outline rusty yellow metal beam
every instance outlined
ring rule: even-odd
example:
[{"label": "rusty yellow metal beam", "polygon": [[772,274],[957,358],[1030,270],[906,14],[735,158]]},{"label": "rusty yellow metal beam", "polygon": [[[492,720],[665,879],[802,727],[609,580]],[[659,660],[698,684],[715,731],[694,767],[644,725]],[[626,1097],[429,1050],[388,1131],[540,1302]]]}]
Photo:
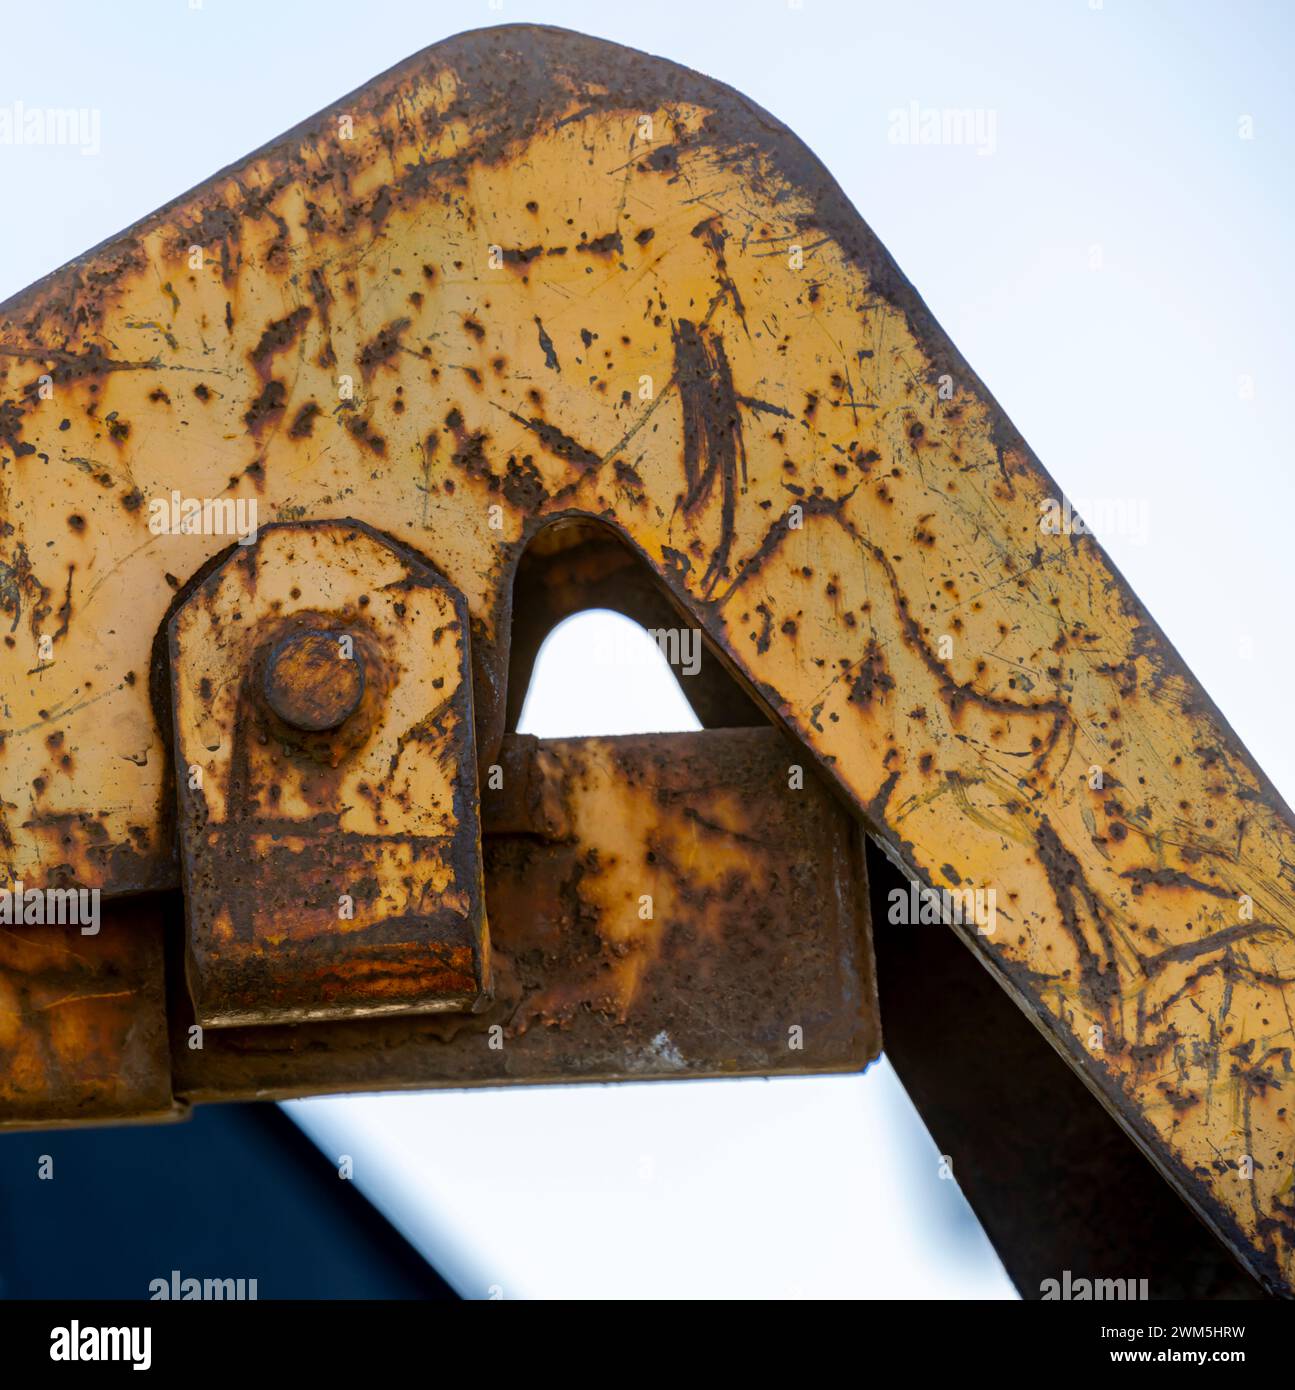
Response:
[{"label": "rusty yellow metal beam", "polygon": [[768,728],[657,736],[542,741],[511,735],[501,747],[502,785],[483,784],[484,858],[495,977],[494,998],[478,1013],[363,1019],[344,1023],[210,1030],[197,1050],[186,1043],[192,1017],[183,998],[172,1021],[174,1086],[191,1102],[367,1090],[859,1071],[881,1051],[875,979],[866,922],[867,871],[852,821],[823,786],[787,787],[785,740]]},{"label": "rusty yellow metal beam", "polygon": [[106,904],[94,935],[84,935],[78,925],[0,926],[0,1125],[7,1129],[167,1120],[183,1113],[172,1092],[161,912],[157,901]]},{"label": "rusty yellow metal beam", "polygon": [[[39,1128],[179,1117],[194,1103],[373,1090],[859,1071],[879,1054],[881,1043],[867,913],[867,877],[857,825],[821,782],[789,787],[787,740],[768,727],[685,734],[545,741],[510,735],[500,747],[499,772],[482,787],[483,853],[494,962],[492,997],[478,1012],[417,1012],[329,1021],[202,1027],[190,991],[164,971],[164,937],[185,931],[175,894],[110,903],[92,937],[73,927],[0,929],[0,1128]],[[327,991],[309,963],[273,961],[263,973],[274,984]],[[356,947],[327,931],[322,943],[344,962],[361,953],[366,932]],[[368,860],[330,867],[342,884],[375,874]],[[263,866],[251,864],[236,891],[253,895]],[[294,925],[291,905],[268,891],[285,929]]]},{"label": "rusty yellow metal beam", "polygon": [[1091,536],[1040,528],[1059,490],[819,162],[777,121],[728,88],[662,61],[568,33],[518,26],[464,35],[426,51],[0,308],[0,597],[7,668],[0,771],[0,853],[9,876],[130,890],[176,883],[167,736],[149,692],[155,641],[174,597],[232,536],[151,529],[193,499],[256,501],[261,521],[354,517],[411,546],[464,594],[471,615],[478,750],[488,765],[502,737],[512,578],[523,548],[540,529],[568,516],[595,518],[627,538],[768,710],[795,733],[908,873],[925,884],[996,891],[998,931],[956,928],[1198,1212],[1268,1286],[1290,1291],[1295,1268],[1290,987],[1295,977],[1295,832],[1289,811]]}]

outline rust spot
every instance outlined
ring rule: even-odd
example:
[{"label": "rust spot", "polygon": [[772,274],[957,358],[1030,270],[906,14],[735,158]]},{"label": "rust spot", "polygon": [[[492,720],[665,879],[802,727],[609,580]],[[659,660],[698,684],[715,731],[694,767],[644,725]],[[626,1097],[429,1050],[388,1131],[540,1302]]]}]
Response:
[{"label": "rust spot", "polygon": [[359,356],[360,367],[367,373],[380,364],[387,361],[401,349],[400,337],[411,326],[409,318],[400,318],[386,325],[362,350]]},{"label": "rust spot", "polygon": [[303,405],[297,413],[289,430],[289,437],[296,439],[308,437],[313,433],[314,421],[321,412],[321,408],[314,400]]},{"label": "rust spot", "polygon": [[269,324],[250,354],[251,360],[258,371],[267,374],[275,355],[286,350],[294,344],[311,315],[310,307],[302,305],[284,317]]},{"label": "rust spot", "polygon": [[[243,416],[245,423],[253,433],[259,432],[267,422],[281,414],[286,406],[286,387],[277,380],[270,380]],[[198,387],[199,393],[207,388]]]}]

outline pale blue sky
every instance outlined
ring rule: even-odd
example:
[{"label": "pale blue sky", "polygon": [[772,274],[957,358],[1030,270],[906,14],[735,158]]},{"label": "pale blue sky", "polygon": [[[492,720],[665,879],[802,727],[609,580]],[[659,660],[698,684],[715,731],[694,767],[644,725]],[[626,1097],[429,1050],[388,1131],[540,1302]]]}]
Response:
[{"label": "pale blue sky", "polygon": [[[1292,544],[1283,527],[1295,514],[1295,462],[1287,413],[1295,365],[1295,195],[1294,5],[1141,0],[805,1],[570,3],[208,0],[0,3],[0,104],[98,108],[101,151],[0,146],[0,299],[9,295],[423,46],[463,29],[524,19],[561,24],[670,57],[737,86],[790,125],[820,156],[1062,486],[1075,499],[1127,500],[1145,509],[1146,526],[1101,536],[1110,553],[1287,799],[1295,798]],[[326,1149],[356,1153],[358,1178],[471,1293],[622,1292],[1004,1295],[1003,1275],[935,1172],[935,1158],[884,1063],[862,1078],[320,1102],[300,1108]],[[977,108],[993,120],[993,149],[893,144],[891,112],[919,108]],[[571,713],[559,672],[548,712]],[[748,1234],[756,1200],[768,1239]]]}]

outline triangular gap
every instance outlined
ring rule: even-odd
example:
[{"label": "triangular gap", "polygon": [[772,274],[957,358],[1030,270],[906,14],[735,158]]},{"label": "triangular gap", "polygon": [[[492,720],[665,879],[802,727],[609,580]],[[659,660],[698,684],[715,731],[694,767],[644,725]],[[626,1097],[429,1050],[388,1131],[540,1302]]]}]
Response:
[{"label": "triangular gap", "polygon": [[520,561],[514,586],[507,701],[507,729],[549,738],[673,732],[710,728],[764,726],[768,720],[706,643],[700,630],[686,620],[656,575],[613,531],[595,521],[561,521],[536,535]]}]

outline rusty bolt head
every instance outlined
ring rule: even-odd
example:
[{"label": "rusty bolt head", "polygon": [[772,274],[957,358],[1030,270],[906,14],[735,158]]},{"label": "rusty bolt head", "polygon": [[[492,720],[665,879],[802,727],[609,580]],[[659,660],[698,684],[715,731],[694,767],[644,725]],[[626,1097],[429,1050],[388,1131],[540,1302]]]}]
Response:
[{"label": "rusty bolt head", "polygon": [[353,636],[341,630],[308,630],[289,635],[275,645],[265,663],[262,692],[267,705],[283,723],[300,731],[314,733],[338,729],[359,706],[365,690],[364,666],[355,651]]}]

